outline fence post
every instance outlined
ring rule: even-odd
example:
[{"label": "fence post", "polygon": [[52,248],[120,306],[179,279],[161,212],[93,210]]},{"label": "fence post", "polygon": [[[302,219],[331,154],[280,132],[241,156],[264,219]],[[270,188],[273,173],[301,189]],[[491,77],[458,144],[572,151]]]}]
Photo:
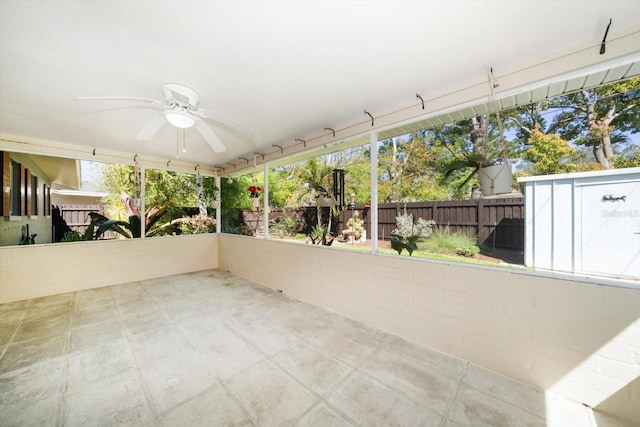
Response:
[{"label": "fence post", "polygon": [[477,199],[477,228],[478,244],[483,244],[487,237],[485,231],[485,226],[484,203],[484,199],[480,198],[481,199]]}]

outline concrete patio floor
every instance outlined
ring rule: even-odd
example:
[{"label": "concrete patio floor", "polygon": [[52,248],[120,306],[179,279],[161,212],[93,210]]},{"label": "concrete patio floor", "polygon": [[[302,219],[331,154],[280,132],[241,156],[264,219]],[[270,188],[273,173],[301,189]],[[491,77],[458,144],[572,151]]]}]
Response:
[{"label": "concrete patio floor", "polygon": [[50,425],[55,426],[133,425],[138,426],[254,425],[345,426],[354,425],[487,426],[566,426],[605,427],[619,425],[619,421],[576,403],[542,393],[530,387],[319,308],[290,299],[285,295],[218,270],[213,270],[66,294],[0,305],[0,426]]}]

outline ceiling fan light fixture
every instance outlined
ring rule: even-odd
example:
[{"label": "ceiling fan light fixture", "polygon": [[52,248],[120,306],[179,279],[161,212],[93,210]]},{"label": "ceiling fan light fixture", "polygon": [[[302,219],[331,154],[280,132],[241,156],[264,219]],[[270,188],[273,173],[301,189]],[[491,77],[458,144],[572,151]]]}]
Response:
[{"label": "ceiling fan light fixture", "polygon": [[191,115],[186,112],[179,110],[167,110],[163,113],[165,117],[169,123],[178,128],[186,129],[191,127],[195,125],[195,119]]}]

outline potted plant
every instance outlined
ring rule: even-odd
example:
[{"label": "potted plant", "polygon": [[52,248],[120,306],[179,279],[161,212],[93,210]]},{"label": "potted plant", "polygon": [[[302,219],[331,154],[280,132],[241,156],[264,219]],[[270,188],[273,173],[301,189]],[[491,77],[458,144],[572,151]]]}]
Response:
[{"label": "potted plant", "polygon": [[214,186],[213,186],[210,191],[211,191],[210,198],[211,196],[211,207],[214,209],[218,209],[220,206],[220,195],[218,187]]},{"label": "potted plant", "polygon": [[511,167],[507,159],[497,160],[490,160],[478,153],[473,152],[471,153],[465,153],[463,158],[456,158],[446,165],[445,170],[445,177],[449,177],[455,172],[461,170],[470,170],[470,172],[459,186],[459,188],[464,187],[474,176],[477,176],[483,195],[488,196],[497,194],[510,193],[512,190],[512,174]]},{"label": "potted plant", "polygon": [[219,188],[215,185],[215,181],[213,177],[207,177],[207,179],[203,180],[201,188],[203,201],[203,206],[209,203],[212,208],[217,209],[220,207],[220,192]]},{"label": "potted plant", "polygon": [[452,154],[453,158],[444,168],[445,178],[460,170],[471,170],[458,188],[464,187],[474,175],[477,176],[484,196],[506,193],[512,192],[512,172],[508,161],[506,143],[503,134],[502,122],[498,111],[496,117],[498,123],[499,137],[489,141],[489,116],[472,117],[471,121],[471,128],[470,137],[473,149],[469,151],[463,151],[461,155],[452,151],[445,143],[445,147]]},{"label": "potted plant", "polygon": [[250,196],[253,208],[255,208],[259,207],[260,203],[259,197],[260,193],[262,190],[262,188],[255,184],[253,184],[247,188],[250,193]]}]

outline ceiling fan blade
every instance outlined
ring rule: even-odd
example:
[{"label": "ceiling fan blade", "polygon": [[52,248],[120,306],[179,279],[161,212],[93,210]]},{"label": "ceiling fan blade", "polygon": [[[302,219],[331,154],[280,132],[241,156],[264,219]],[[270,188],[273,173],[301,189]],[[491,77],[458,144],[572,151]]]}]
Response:
[{"label": "ceiling fan blade", "polygon": [[74,100],[85,101],[109,101],[113,100],[118,101],[135,101],[151,103],[164,107],[166,106],[157,100],[145,98],[131,97],[75,97]]},{"label": "ceiling fan blade", "polygon": [[198,131],[205,140],[210,146],[214,152],[218,153],[226,151],[226,147],[224,145],[213,131],[202,119],[196,118],[196,122],[195,126]]},{"label": "ceiling fan blade", "polygon": [[236,131],[236,133],[240,133],[243,137],[251,142],[255,141],[254,140],[254,134],[252,129],[245,125],[223,115],[214,111],[205,109],[197,109],[194,113],[200,117],[206,119],[214,121],[233,131]]},{"label": "ceiling fan blade", "polygon": [[136,140],[150,140],[158,131],[162,127],[165,122],[164,115],[159,114],[151,118],[142,129],[136,136]]}]

